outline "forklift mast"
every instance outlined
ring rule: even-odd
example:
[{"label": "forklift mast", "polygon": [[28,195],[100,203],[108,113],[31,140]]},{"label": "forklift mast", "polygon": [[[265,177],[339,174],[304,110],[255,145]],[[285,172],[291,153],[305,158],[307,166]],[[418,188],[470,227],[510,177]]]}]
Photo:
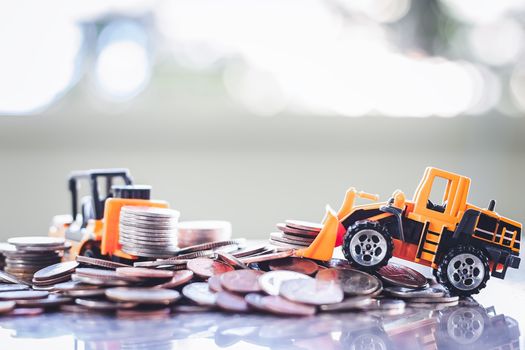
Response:
[{"label": "forklift mast", "polygon": [[[79,202],[78,193],[82,183],[87,180],[90,187],[90,201],[92,204],[92,212],[90,211],[89,217],[85,217],[87,212],[83,212],[82,225],[84,228],[89,219],[102,220],[104,213],[105,200],[112,196],[111,187],[119,180],[123,181],[125,185],[131,185],[133,181],[128,169],[111,168],[109,169],[95,169],[83,171],[75,171],[70,174],[68,184],[72,200],[72,217],[74,221],[79,213],[78,202]],[[99,192],[99,185],[102,179],[105,187],[103,195]]]}]

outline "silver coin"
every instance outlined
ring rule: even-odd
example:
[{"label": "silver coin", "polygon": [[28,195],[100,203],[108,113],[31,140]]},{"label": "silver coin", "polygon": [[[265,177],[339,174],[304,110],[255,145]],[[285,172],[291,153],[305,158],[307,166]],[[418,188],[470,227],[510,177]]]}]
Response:
[{"label": "silver coin", "polygon": [[436,297],[425,297],[411,298],[410,301],[412,303],[449,303],[456,302],[460,301],[458,296],[444,295],[446,296]]},{"label": "silver coin", "polygon": [[216,303],[216,293],[211,291],[209,288],[208,283],[200,282],[197,282],[186,285],[182,290],[182,294],[187,298],[191,300],[199,305],[208,306],[214,306]]},{"label": "silver coin", "polygon": [[187,264],[188,260],[188,259],[175,260],[167,259],[160,259],[162,260],[152,261],[135,262],[133,266],[136,267],[158,267],[163,266],[168,267],[177,265],[181,265],[185,266]]},{"label": "silver coin", "polygon": [[161,249],[166,247],[170,247],[169,249],[175,250],[178,249],[176,245],[176,242],[171,241],[164,241],[150,240],[149,242],[145,241],[140,241],[124,238],[121,236],[118,242],[122,245],[134,246],[155,249]]},{"label": "silver coin", "polygon": [[372,293],[380,287],[380,281],[376,277],[364,272],[356,270],[344,269],[328,268],[318,272],[316,279],[330,282],[331,281],[338,282],[346,295],[367,295]]},{"label": "silver coin", "polygon": [[313,278],[304,274],[292,271],[278,270],[280,271],[273,271],[267,272],[258,278],[258,282],[260,286],[263,291],[270,295],[279,295],[279,291],[282,283],[285,281],[297,279],[311,279]]},{"label": "silver coin", "polygon": [[313,240],[313,239],[306,238],[302,238],[295,236],[288,235],[282,232],[274,232],[270,233],[270,238],[274,240],[281,241],[287,243],[293,243],[297,242],[299,244],[309,244],[314,241]]},{"label": "silver coin", "polygon": [[163,222],[170,223],[177,222],[179,218],[167,216],[163,217],[164,216],[158,216],[156,217],[144,215],[128,213],[128,212],[121,211],[120,216],[120,220],[125,221],[139,221],[148,222],[165,223]]},{"label": "silver coin", "polygon": [[127,214],[143,216],[157,218],[177,218],[180,216],[180,212],[172,209],[164,208],[153,207],[141,206],[124,206],[121,208],[121,212]]},{"label": "silver coin", "polygon": [[370,297],[366,296],[358,296],[354,297],[348,298],[343,301],[339,303],[324,305],[319,306],[320,310],[329,312],[336,311],[344,311],[348,310],[361,309],[375,302]]},{"label": "silver coin", "polygon": [[289,280],[285,281],[281,284],[279,294],[289,300],[306,304],[317,305],[339,303],[343,300],[344,294],[339,284],[321,281],[314,279],[297,279],[293,280]]},{"label": "silver coin", "polygon": [[175,229],[171,230],[156,230],[151,228],[143,229],[133,228],[129,228],[121,226],[119,229],[119,233],[122,235],[132,236],[151,237],[177,237],[177,232]]},{"label": "silver coin", "polygon": [[116,280],[102,279],[93,277],[81,276],[76,274],[72,274],[70,278],[74,281],[92,285],[101,286],[125,286],[129,284],[129,283],[123,280]]},{"label": "silver coin", "polygon": [[180,298],[180,294],[178,291],[174,290],[158,288],[134,287],[120,287],[118,288],[112,288],[105,290],[106,297],[112,300],[120,302],[132,302],[140,304],[172,304]]},{"label": "silver coin", "polygon": [[431,287],[424,289],[412,289],[403,287],[395,286],[391,286],[393,287],[388,287],[384,289],[385,292],[393,296],[400,298],[407,298],[405,299],[418,298],[441,297],[445,295],[446,292],[442,289],[439,289]]},{"label": "silver coin", "polygon": [[29,288],[30,287],[24,284],[0,284],[0,292],[16,291],[23,290],[28,290]]},{"label": "silver coin", "polygon": [[168,254],[175,255],[177,248],[173,246],[154,247],[150,246],[136,245],[124,244],[121,246],[132,249],[139,252],[145,253],[156,254],[156,253],[163,254]]},{"label": "silver coin", "polygon": [[98,288],[100,289],[95,289],[75,290],[71,290],[63,292],[61,293],[67,296],[78,298],[101,296],[105,295],[105,288]]},{"label": "silver coin", "polygon": [[181,249],[178,251],[177,255],[189,253],[204,250],[212,250],[220,247],[225,246],[237,245],[242,247],[246,244],[246,240],[242,238],[238,239],[222,241],[211,242],[192,246]]},{"label": "silver coin", "polygon": [[261,245],[261,244],[257,245],[254,245],[239,249],[238,250],[231,253],[233,256],[238,258],[251,256],[262,252],[266,250],[266,244]]},{"label": "silver coin", "polygon": [[31,236],[29,237],[17,237],[9,238],[7,242],[17,247],[25,248],[28,247],[53,246],[51,247],[60,246],[64,246],[65,242],[65,239],[56,237],[40,236]]},{"label": "silver coin", "polygon": [[172,256],[175,254],[172,252],[155,252],[140,250],[133,247],[128,247],[122,246],[122,251],[128,254],[136,256],[151,258],[156,258],[158,257],[163,258],[167,258]]}]

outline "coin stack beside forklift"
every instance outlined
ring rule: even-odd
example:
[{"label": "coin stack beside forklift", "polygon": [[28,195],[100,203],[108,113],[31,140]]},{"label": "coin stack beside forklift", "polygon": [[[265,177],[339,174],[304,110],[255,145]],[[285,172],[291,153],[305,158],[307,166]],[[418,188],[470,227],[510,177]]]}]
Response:
[{"label": "coin stack beside forklift", "polygon": [[[268,244],[251,245],[244,238],[216,240],[219,233],[207,232],[198,238],[199,243],[181,248],[177,246],[176,223],[179,215],[165,201],[150,200],[150,186],[135,186],[126,169],[97,170],[73,173],[69,182],[72,195],[73,214],[68,223],[55,218],[50,237],[17,237],[0,246],[1,253],[6,257],[6,266],[0,277],[0,313],[7,315],[32,315],[54,310],[69,312],[110,312],[122,316],[133,314],[137,316],[215,310],[239,313],[262,312],[283,315],[307,316],[322,312],[349,311],[394,314],[404,312],[405,308],[439,309],[457,304],[460,296],[469,296],[484,287],[489,275],[504,278],[507,267],[518,267],[521,224],[495,214],[493,202],[484,210],[465,203],[470,179],[429,167],[411,202],[398,190],[388,202],[354,207],[355,196],[376,200],[375,196],[350,189],[338,214],[329,210],[323,223],[288,220],[276,226],[281,232],[271,234]],[[388,260],[392,255],[432,267],[438,279],[428,278],[410,268]],[[436,177],[448,179],[442,205],[434,204],[427,198]],[[89,179],[90,195],[83,197],[79,208],[78,185],[81,179]],[[345,259],[332,259],[333,248],[342,244]],[[97,182],[101,177],[106,179],[106,194],[101,196]],[[68,261],[59,262],[68,249]],[[190,225],[191,230],[198,230],[198,222]],[[186,231],[186,243],[193,240]],[[202,242],[205,236],[214,241]],[[124,184],[114,184],[117,178]],[[491,238],[481,238],[491,233]],[[447,222],[440,214],[447,215]]]}]

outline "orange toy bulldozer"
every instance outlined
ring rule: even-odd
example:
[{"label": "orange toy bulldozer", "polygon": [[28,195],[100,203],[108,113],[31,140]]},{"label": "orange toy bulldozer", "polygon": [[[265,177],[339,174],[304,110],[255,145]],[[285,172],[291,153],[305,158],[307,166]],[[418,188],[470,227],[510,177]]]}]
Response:
[{"label": "orange toy bulldozer", "polygon": [[[168,202],[150,199],[151,186],[142,185],[134,185],[128,169],[94,169],[96,170],[76,171],[71,173],[68,182],[69,189],[71,194],[72,215],[59,215],[54,217],[49,236],[64,237],[72,246],[68,258],[73,260],[78,255],[117,260],[133,260],[137,258],[124,252],[123,252],[119,243],[119,222],[120,210],[124,205],[145,206],[168,208]],[[83,184],[88,186],[87,194],[80,199],[79,194]]]},{"label": "orange toy bulldozer", "polygon": [[[396,190],[387,202],[377,202],[377,196],[350,188],[340,209],[337,213],[328,207],[323,229],[310,246],[296,251],[295,255],[320,260],[327,260],[331,258],[335,246],[341,245],[344,256],[352,265],[365,270],[374,271],[387,264],[388,260],[393,256],[431,267],[438,281],[446,286],[453,294],[465,296],[477,293],[485,286],[490,276],[504,279],[508,267],[518,268],[520,263],[519,255],[522,224],[501,216],[495,212],[495,201],[491,200],[487,208],[483,209],[468,203],[467,199],[471,180],[466,177],[435,168],[429,167],[425,172],[412,200],[406,200],[405,195],[400,190]],[[372,204],[354,206],[355,196],[376,201]],[[443,185],[439,203],[433,203],[431,199],[438,189]]]}]

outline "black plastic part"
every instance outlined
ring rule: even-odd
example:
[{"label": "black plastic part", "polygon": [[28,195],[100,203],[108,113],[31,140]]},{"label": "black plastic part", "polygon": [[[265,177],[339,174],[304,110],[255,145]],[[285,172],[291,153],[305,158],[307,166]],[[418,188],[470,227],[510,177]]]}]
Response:
[{"label": "black plastic part", "polygon": [[493,199],[491,200],[490,201],[488,206],[488,210],[490,211],[494,211],[496,203],[497,202]]},{"label": "black plastic part", "polygon": [[[447,254],[444,255],[439,264],[436,274],[439,283],[444,284],[452,294],[460,296],[468,296],[479,293],[480,290],[487,286],[486,284],[490,277],[489,270],[488,257],[483,252],[483,251],[473,246],[467,245],[458,245],[450,250]],[[472,254],[480,259],[484,266],[484,276],[482,281],[477,287],[470,290],[461,290],[454,287],[448,278],[447,271],[448,266],[452,259],[459,254]]]},{"label": "black plastic part", "polygon": [[[495,247],[488,246],[484,247],[489,255],[490,260],[494,262],[494,264],[490,275],[496,278],[504,279],[508,268],[513,268],[518,269],[520,264],[521,260],[519,256],[510,254],[508,251]],[[502,270],[500,271],[497,270],[497,264],[502,264],[503,266]]]},{"label": "black plastic part", "polygon": [[[381,267],[386,265],[392,256],[393,250],[393,242],[392,238],[390,234],[386,228],[378,222],[372,221],[358,221],[353,225],[349,227],[345,235],[343,240],[342,251],[345,257],[349,262],[352,265],[368,271],[375,271]],[[379,233],[385,238],[387,246],[386,251],[385,257],[377,264],[372,266],[364,266],[359,264],[352,258],[351,251],[350,243],[353,236],[363,230],[373,230]]]},{"label": "black plastic part", "polygon": [[149,200],[151,196],[151,186],[147,185],[116,185],[112,187],[112,189],[114,198],[137,199],[142,199]]},{"label": "black plastic part", "polygon": [[476,224],[481,213],[481,212],[473,209],[469,209],[465,211],[465,212],[453,235],[453,239],[466,238],[470,238],[475,230]]},{"label": "black plastic part", "polygon": [[404,233],[402,223],[402,209],[400,209],[391,205],[389,200],[389,204],[381,207],[380,208],[381,211],[392,214],[396,219],[397,221],[397,225],[398,235],[397,235],[400,239],[401,241],[405,241]]},{"label": "black plastic part", "polygon": [[[103,218],[105,200],[111,196],[111,188],[113,185],[115,180],[120,179],[127,185],[132,185],[132,179],[128,169],[95,169],[97,170],[78,171],[72,172],[69,177],[68,185],[72,198],[72,212],[73,220],[75,219],[79,211],[78,204],[78,191],[81,180],[87,180],[89,184],[91,192],[91,199],[93,203],[92,209],[93,217],[83,218],[84,224],[91,218],[99,220]],[[100,196],[98,187],[99,182],[103,177],[106,181],[106,186],[105,190],[106,196]]]}]

